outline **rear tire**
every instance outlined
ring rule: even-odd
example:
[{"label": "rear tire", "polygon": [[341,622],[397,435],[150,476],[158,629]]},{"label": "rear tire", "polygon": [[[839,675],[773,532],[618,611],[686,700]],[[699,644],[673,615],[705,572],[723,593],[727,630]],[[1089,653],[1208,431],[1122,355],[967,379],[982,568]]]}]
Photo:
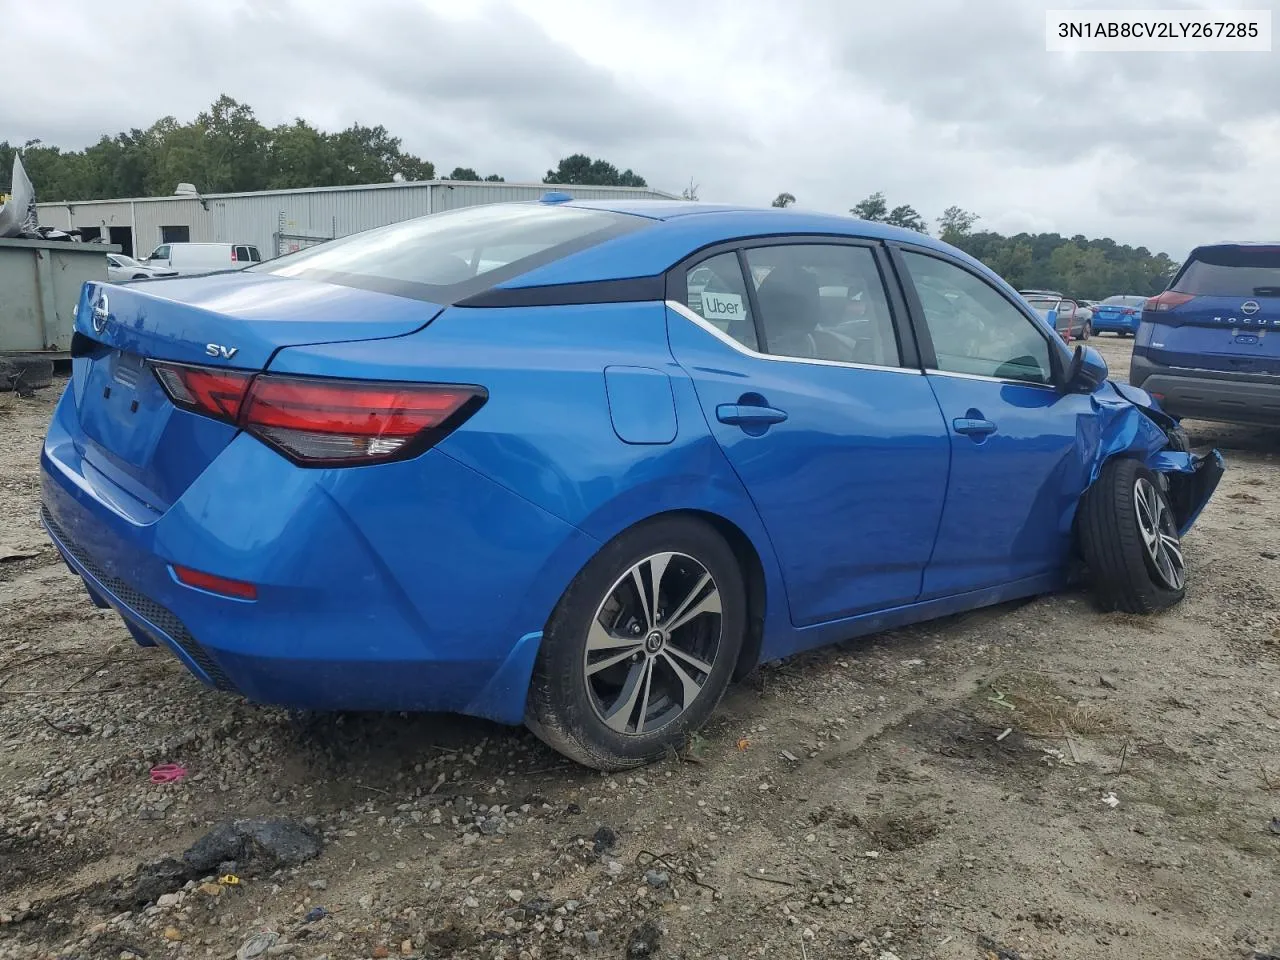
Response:
[{"label": "rear tire", "polygon": [[1078,536],[1093,592],[1101,610],[1148,614],[1163,610],[1179,602],[1185,596],[1185,567],[1172,511],[1160,477],[1136,459],[1124,458],[1110,460],[1082,499],[1078,516]]},{"label": "rear tire", "polygon": [[1081,341],[1088,341],[1092,335],[1092,328],[1090,323],[1086,323],[1082,328],[1081,337]]},{"label": "rear tire", "polygon": [[745,587],[742,574],[732,549],[712,527],[693,518],[673,516],[657,519],[628,530],[606,545],[573,580],[549,619],[535,666],[526,708],[526,724],[551,748],[589,767],[615,772],[652,762],[682,748],[690,735],[704,724],[723,695],[737,662],[747,626]]}]

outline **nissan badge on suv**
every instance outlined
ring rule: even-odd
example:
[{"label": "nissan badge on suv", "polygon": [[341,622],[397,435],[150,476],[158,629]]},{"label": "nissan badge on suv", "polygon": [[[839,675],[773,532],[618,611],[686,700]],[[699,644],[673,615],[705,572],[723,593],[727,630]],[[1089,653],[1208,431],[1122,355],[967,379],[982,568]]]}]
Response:
[{"label": "nissan badge on suv", "polygon": [[1194,248],[1166,291],[1145,302],[1132,356],[1129,382],[1149,392],[1172,416],[1264,425],[1280,425],[1280,243],[1222,243]]}]

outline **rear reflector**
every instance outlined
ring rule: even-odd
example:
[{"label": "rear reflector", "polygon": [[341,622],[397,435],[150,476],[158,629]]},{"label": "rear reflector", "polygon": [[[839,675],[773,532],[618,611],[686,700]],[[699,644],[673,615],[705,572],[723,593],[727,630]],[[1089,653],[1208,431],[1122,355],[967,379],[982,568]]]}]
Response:
[{"label": "rear reflector", "polygon": [[222,577],[174,564],[172,568],[177,580],[187,586],[244,600],[257,600],[257,590],[254,584]]},{"label": "rear reflector", "polygon": [[347,465],[378,462],[417,455],[470,417],[485,401],[488,393],[481,387],[466,385],[395,383],[274,375],[156,363],[154,367],[158,379],[176,406],[235,424],[304,465]]},{"label": "rear reflector", "polygon": [[1144,310],[1160,312],[1167,311],[1182,305],[1194,299],[1193,295],[1178,292],[1169,290],[1147,300],[1144,306]]}]

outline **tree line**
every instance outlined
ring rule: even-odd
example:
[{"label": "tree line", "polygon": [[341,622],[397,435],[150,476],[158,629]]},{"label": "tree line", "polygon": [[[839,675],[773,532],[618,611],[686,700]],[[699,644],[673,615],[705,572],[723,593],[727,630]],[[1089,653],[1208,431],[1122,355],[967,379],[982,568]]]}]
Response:
[{"label": "tree line", "polygon": [[[19,150],[40,201],[65,201],[171,195],[179,183],[191,183],[203,194],[435,179],[435,164],[404,150],[401,141],[382,126],[353,125],[337,132],[324,132],[301,118],[273,127],[263,126],[250,106],[224,95],[186,124],[168,115],[144,130],[136,128],[109,136],[82,150],[64,150],[35,141],[17,146],[0,140],[0,195],[8,192],[14,153]],[[1119,244],[1108,238],[1065,237],[1056,233],[1005,235],[977,228],[978,215],[952,205],[936,220],[940,237],[986,263],[1018,288],[1052,288],[1080,298],[1098,299],[1117,293],[1151,295],[1164,289],[1177,266],[1165,254]],[[645,187],[646,180],[629,168],[623,170],[605,160],[578,153],[562,158],[556,168],[547,170],[543,183]],[[927,220],[910,204],[890,206],[883,192],[875,192],[848,210],[853,216],[929,233]],[[444,179],[503,182],[503,176],[457,165]],[[776,208],[796,203],[794,194],[782,192],[772,202]],[[698,185],[692,181],[681,193],[686,200],[698,200]]]},{"label": "tree line", "polygon": [[[1057,233],[1020,233],[1009,237],[991,230],[975,230],[980,215],[951,205],[936,220],[939,238],[977,258],[1018,289],[1052,289],[1080,299],[1100,299],[1117,294],[1152,296],[1164,290],[1179,265],[1163,253],[1116,243],[1111,238],[1090,239],[1078,234],[1067,238]],[[908,203],[890,208],[883,192],[875,192],[851,208],[848,213],[858,218],[895,225],[929,235],[928,222]],[[774,207],[789,207],[797,201],[793,194],[784,191],[771,202]]]},{"label": "tree line", "polygon": [[[0,140],[0,194],[8,194],[14,153],[20,150],[25,168],[41,201],[66,201],[171,195],[179,183],[192,183],[203,194],[434,179],[436,165],[403,149],[402,142],[384,127],[356,124],[337,132],[324,132],[301,118],[273,127],[263,126],[250,106],[223,95],[192,121],[183,123],[168,115],[146,128],[119,132],[81,150],[63,150],[36,140],[19,145]],[[563,158],[556,169],[548,170],[544,182],[589,185],[647,186],[644,179],[629,169],[621,170],[606,161],[576,154]],[[457,166],[445,179],[505,182],[496,172],[482,176],[474,168]]]}]

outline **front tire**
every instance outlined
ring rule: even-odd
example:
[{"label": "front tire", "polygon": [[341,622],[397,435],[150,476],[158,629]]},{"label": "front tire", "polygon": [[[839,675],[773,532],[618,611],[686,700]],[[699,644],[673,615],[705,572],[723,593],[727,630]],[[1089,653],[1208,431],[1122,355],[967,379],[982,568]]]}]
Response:
[{"label": "front tire", "polygon": [[1186,570],[1173,512],[1158,475],[1136,459],[1122,458],[1108,462],[1081,502],[1078,518],[1079,541],[1095,596],[1102,610],[1149,614],[1168,608],[1184,598]]},{"label": "front tire", "polygon": [[558,752],[594,769],[615,771],[647,764],[683,747],[689,735],[705,723],[726,690],[741,649],[747,623],[745,588],[738,561],[724,539],[707,523],[688,517],[665,517],[631,528],[605,546],[572,581],[548,622],[535,667],[526,708],[526,723],[537,736]]}]

